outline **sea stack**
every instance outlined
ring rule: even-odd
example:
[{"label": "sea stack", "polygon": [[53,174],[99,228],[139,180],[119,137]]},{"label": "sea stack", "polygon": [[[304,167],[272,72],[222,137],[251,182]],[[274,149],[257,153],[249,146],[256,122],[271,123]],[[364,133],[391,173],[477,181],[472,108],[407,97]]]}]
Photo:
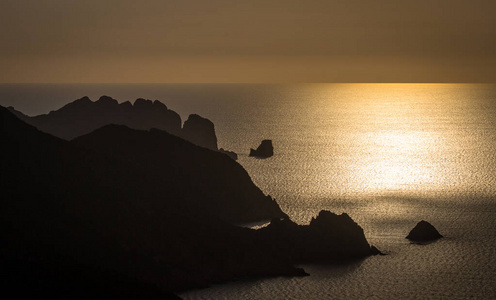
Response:
[{"label": "sea stack", "polygon": [[184,123],[181,136],[185,139],[199,146],[216,151],[218,150],[217,145],[217,138],[215,132],[214,125],[211,121],[196,114],[191,114],[188,118]]},{"label": "sea stack", "polygon": [[261,157],[265,157],[264,158],[273,156],[273,150],[272,141],[270,140],[263,140],[256,150],[252,149],[250,149],[250,153],[249,156]]},{"label": "sea stack", "polygon": [[434,226],[427,222],[423,220],[422,220],[412,229],[406,238],[412,241],[417,242],[427,242],[436,240],[443,237],[437,230]]}]

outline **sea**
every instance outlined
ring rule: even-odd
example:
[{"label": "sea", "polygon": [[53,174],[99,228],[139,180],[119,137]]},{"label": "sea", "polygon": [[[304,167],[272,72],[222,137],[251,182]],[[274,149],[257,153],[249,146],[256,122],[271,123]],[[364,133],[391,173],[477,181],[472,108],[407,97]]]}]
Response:
[{"label": "sea", "polygon": [[[186,299],[496,299],[496,85],[486,84],[183,84],[1,84],[0,89],[0,105],[11,106],[29,115],[47,113],[83,96],[96,100],[103,95],[111,96],[121,102],[143,98],[161,101],[181,115],[183,121],[191,114],[196,113],[214,122],[219,146],[238,153],[240,163],[263,192],[272,196],[295,222],[305,225],[322,210],[348,214],[362,227],[369,242],[386,254],[344,264],[301,264],[310,276],[265,278],[230,282],[179,294]],[[404,238],[420,220],[426,220],[435,226],[444,237],[438,241],[421,245],[412,243]],[[264,159],[248,157],[250,148],[256,148],[264,138],[273,140],[274,156]]]}]

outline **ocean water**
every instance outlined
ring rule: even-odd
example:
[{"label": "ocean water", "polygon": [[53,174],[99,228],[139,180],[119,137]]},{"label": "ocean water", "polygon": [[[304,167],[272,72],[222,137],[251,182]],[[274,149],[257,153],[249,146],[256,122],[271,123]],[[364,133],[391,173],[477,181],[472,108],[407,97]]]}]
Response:
[{"label": "ocean water", "polygon": [[[239,159],[254,181],[264,192],[273,196],[292,219],[304,225],[321,210],[326,209],[337,213],[346,212],[363,227],[368,241],[388,255],[370,257],[354,263],[339,265],[302,265],[311,276],[300,278],[270,278],[224,284],[180,294],[186,299],[421,299],[432,298],[455,299],[496,299],[496,85],[446,84],[302,84],[298,85],[0,85],[0,105],[13,106],[30,115],[45,113],[86,94],[95,100],[104,93],[121,101],[133,100],[139,97],[161,100],[185,119],[190,113],[197,113],[212,120],[215,125],[220,147],[238,152]],[[404,238],[420,219],[430,221],[446,238],[427,245],[412,244]],[[257,147],[262,139],[273,139],[275,155],[267,160],[248,157],[249,149]]]}]

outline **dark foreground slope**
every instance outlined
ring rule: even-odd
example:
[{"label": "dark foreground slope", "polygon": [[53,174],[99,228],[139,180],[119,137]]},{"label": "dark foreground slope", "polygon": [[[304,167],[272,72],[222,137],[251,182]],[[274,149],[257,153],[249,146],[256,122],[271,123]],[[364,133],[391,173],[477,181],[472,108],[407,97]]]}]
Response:
[{"label": "dark foreground slope", "polygon": [[[194,192],[184,190],[201,184],[196,168],[182,168],[183,176],[182,188],[171,188],[169,175],[159,176],[158,169],[168,166],[173,169],[173,164],[157,163],[154,156],[159,154],[150,154],[150,161],[143,158],[129,159],[136,152],[122,153],[99,140],[109,138],[104,132],[120,135],[122,140],[145,141],[152,140],[149,151],[153,152],[153,142],[160,153],[162,138],[169,139],[171,149],[175,143],[187,148],[192,144],[177,141],[160,131],[144,132],[117,126],[109,126],[97,132],[83,144],[83,140],[71,143],[43,133],[19,120],[5,109],[0,106],[0,139],[1,143],[0,202],[0,266],[8,279],[1,282],[4,292],[14,291],[23,296],[79,298],[162,299],[175,296],[168,292],[203,286],[211,283],[256,276],[303,275],[303,271],[292,266],[297,262],[323,259],[315,253],[322,253],[325,259],[338,259],[362,257],[373,254],[360,228],[346,221],[317,226],[319,222],[306,226],[291,225],[274,230],[272,225],[264,232],[234,226],[194,205],[200,201],[213,201],[207,195],[211,190],[205,186],[203,198]],[[216,159],[198,150],[188,150],[191,157],[172,156],[174,152],[166,152],[175,160],[188,158],[201,165],[203,154],[209,159]],[[289,250],[294,243],[308,243],[307,247],[299,248],[297,252]],[[304,235],[315,237],[310,244],[308,237],[302,238],[302,231],[294,228],[302,228]],[[353,255],[336,255],[347,251],[354,248]],[[221,154],[213,153],[227,161],[233,162]],[[326,231],[334,233],[325,241]]]},{"label": "dark foreground slope", "polygon": [[181,200],[175,205],[188,207],[206,214],[214,215],[232,223],[247,222],[285,216],[275,201],[269,196],[265,196],[259,188],[254,185],[246,171],[235,161],[220,153],[196,146],[189,142],[163,131],[155,129],[148,131],[135,130],[119,125],[107,125],[87,135],[74,139],[71,143],[81,147],[125,162],[138,168],[145,168],[146,178],[155,183],[143,193],[151,193],[147,197],[162,195],[169,201]]},{"label": "dark foreground slope", "polygon": [[111,170],[126,171],[116,162],[86,155],[70,146],[67,142],[38,131],[33,127],[23,123],[0,106],[1,171],[0,176],[0,237],[2,244],[0,251],[0,262],[3,276],[1,283],[4,293],[12,292],[19,298],[34,296],[44,298],[48,296],[56,298],[63,297],[82,299],[92,298],[101,295],[111,298],[133,299],[137,292],[153,299],[175,297],[163,289],[136,279],[132,272],[125,272],[132,266],[128,262],[134,256],[123,250],[124,245],[111,233],[117,229],[106,225],[116,222],[115,217],[130,200],[126,199],[117,200],[102,195],[105,189],[101,186],[111,184]]},{"label": "dark foreground slope", "polygon": [[[245,277],[299,273],[289,262],[278,259],[265,252],[263,246],[254,244],[254,231],[231,225],[193,205],[193,199],[197,203],[213,198],[205,188],[203,195],[190,191],[195,183],[189,180],[180,186],[172,188],[168,176],[156,177],[155,165],[140,165],[111,156],[85,150],[68,142],[43,133],[17,119],[4,108],[0,108],[1,172],[0,237],[3,246],[0,252],[2,268],[11,270],[11,278],[45,278],[43,283],[29,282],[35,286],[53,286],[52,281],[81,288],[86,283],[96,281],[94,289],[113,284],[120,291],[132,286],[129,281],[138,287],[151,285],[160,291],[173,290],[202,286],[208,283]],[[200,162],[204,151],[230,163],[237,164],[225,156],[166,135],[182,145],[179,149],[187,152],[188,147],[197,149],[195,162]],[[119,126],[115,128],[139,135],[140,131],[135,131]],[[188,167],[181,171],[171,163],[178,172],[188,174]],[[100,280],[92,274],[102,274]],[[152,133],[141,132],[145,136]],[[28,283],[16,282],[21,285]]]}]

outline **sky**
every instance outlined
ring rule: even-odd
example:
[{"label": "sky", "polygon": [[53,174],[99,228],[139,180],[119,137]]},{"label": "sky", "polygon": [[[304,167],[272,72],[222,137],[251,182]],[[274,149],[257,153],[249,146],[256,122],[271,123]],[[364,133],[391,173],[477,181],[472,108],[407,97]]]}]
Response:
[{"label": "sky", "polygon": [[0,0],[0,83],[246,83],[353,82],[496,82],[496,0],[418,0],[414,1],[386,0],[308,0],[304,1],[286,0],[179,0]]}]

